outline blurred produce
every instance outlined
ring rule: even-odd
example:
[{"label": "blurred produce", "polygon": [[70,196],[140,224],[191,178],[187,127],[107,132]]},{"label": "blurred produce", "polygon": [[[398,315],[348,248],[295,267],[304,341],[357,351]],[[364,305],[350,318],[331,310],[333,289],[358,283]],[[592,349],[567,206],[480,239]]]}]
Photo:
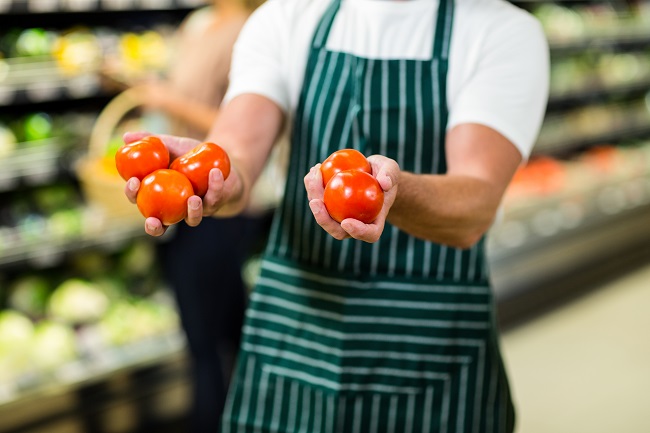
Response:
[{"label": "blurred produce", "polygon": [[38,370],[49,370],[54,369],[74,360],[78,354],[78,350],[76,336],[72,327],[63,323],[46,319],[41,321],[36,324],[31,344],[31,365]]},{"label": "blurred produce", "polygon": [[45,315],[48,299],[52,289],[49,282],[45,277],[33,274],[26,274],[15,279],[12,283],[8,290],[9,295],[7,304],[11,308],[35,319],[41,318]]},{"label": "blurred produce", "polygon": [[71,75],[87,71],[95,71],[100,68],[103,60],[102,46],[97,35],[93,34],[91,30],[87,29],[74,29],[60,35],[54,44],[52,50],[52,55],[56,60],[59,67],[64,74]]},{"label": "blurred produce", "polygon": [[17,139],[13,132],[10,128],[0,123],[0,159],[9,155],[13,153],[16,148]]},{"label": "blurred produce", "polygon": [[34,327],[32,321],[27,317],[21,313],[11,310],[0,311],[0,384],[10,381],[25,373],[30,359],[31,343],[34,332]]},{"label": "blurred produce", "polygon": [[650,36],[650,31],[647,2],[639,2],[638,7],[624,8],[615,8],[613,4],[605,2],[596,2],[588,4],[572,5],[557,3],[543,3],[531,10],[540,21],[551,43],[555,44],[570,43],[585,40],[589,38],[617,38],[645,36]]},{"label": "blurred produce", "polygon": [[136,300],[121,300],[115,303],[98,324],[101,338],[110,345],[122,345],[139,341],[176,330],[179,325],[175,310],[170,306],[153,302],[145,299]]},{"label": "blurred produce", "polygon": [[97,321],[102,317],[109,307],[109,299],[99,287],[90,282],[75,278],[67,280],[62,283],[55,289],[50,297],[48,304],[48,316],[60,321],[72,324],[80,324]]},{"label": "blurred produce", "polygon": [[152,350],[168,347],[167,338],[180,332],[175,304],[162,281],[154,260],[155,250],[149,238],[130,241],[123,251],[105,252],[97,250],[81,251],[70,256],[65,266],[39,274],[29,271],[13,274],[5,281],[0,281],[0,386],[11,387],[34,386],[54,380],[51,375],[65,368],[87,369],[89,375],[94,374],[95,362],[102,362],[112,350],[126,350],[124,359],[115,352],[113,363],[132,362],[131,351],[136,355],[138,344],[148,341]]}]

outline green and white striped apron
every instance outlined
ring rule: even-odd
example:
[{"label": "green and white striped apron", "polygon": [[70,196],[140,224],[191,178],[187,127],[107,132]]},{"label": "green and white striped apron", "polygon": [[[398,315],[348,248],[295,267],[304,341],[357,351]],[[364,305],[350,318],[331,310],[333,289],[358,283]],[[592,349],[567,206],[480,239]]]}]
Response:
[{"label": "green and white striped apron", "polygon": [[230,391],[223,421],[223,433],[267,432],[342,433],[462,433],[505,433],[513,430],[514,413],[496,336],[492,294],[488,283],[483,242],[464,251],[413,238],[388,224],[379,242],[371,244],[353,240],[336,241],[317,225],[309,209],[303,178],[309,168],[339,148],[356,148],[366,155],[381,154],[395,159],[403,170],[418,173],[444,173],[446,169],[444,144],[447,119],[446,84],[454,0],[439,0],[432,60],[372,60],[324,48],[341,0],[334,0],[315,31],[293,131],[290,170],[284,201],[277,212],[258,283],[250,298],[236,377]]}]

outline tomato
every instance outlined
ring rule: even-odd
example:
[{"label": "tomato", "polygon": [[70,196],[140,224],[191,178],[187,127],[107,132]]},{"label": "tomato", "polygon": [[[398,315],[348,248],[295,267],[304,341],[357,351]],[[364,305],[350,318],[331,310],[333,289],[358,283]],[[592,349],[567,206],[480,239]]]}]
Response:
[{"label": "tomato", "polygon": [[354,149],[344,149],[333,152],[323,163],[320,168],[323,180],[323,186],[326,186],[330,179],[336,174],[342,171],[349,170],[359,170],[368,173],[372,173],[371,165],[362,153]]},{"label": "tomato", "polygon": [[117,151],[115,158],[115,164],[118,172],[123,179],[127,180],[133,177],[137,177],[140,181],[146,176],[156,170],[168,168],[170,158],[168,150],[162,141],[158,137],[150,136],[133,142],[122,145]]},{"label": "tomato", "polygon": [[137,206],[144,217],[156,217],[165,225],[172,225],[184,219],[187,215],[187,201],[194,193],[191,183],[185,175],[174,170],[168,169],[159,169],[148,175],[142,181],[137,196]]},{"label": "tomato", "polygon": [[222,172],[225,180],[230,174],[230,160],[228,155],[223,148],[214,143],[206,142],[200,144],[184,155],[174,160],[171,165],[170,168],[184,174],[191,181],[195,194],[202,197],[207,193],[209,173],[213,168],[219,168]]},{"label": "tomato", "polygon": [[357,170],[340,171],[332,177],[325,188],[323,201],[330,216],[339,223],[347,218],[353,218],[368,224],[375,220],[382,208],[384,200],[384,192],[376,179],[371,174]]}]

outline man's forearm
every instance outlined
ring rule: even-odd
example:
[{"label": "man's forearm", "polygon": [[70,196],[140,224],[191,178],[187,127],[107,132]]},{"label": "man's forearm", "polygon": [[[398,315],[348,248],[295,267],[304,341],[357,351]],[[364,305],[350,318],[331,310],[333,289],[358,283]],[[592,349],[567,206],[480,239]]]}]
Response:
[{"label": "man's forearm", "polygon": [[401,172],[397,196],[388,218],[389,222],[404,231],[416,237],[460,248],[468,248],[478,241],[492,223],[500,200],[500,191],[485,181],[474,177],[458,175],[418,175],[411,173]]}]

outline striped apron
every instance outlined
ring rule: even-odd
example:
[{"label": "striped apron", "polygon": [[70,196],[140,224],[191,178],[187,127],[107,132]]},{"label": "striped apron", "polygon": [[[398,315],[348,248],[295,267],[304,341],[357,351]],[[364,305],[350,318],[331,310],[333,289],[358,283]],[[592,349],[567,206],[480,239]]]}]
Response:
[{"label": "striped apron", "polygon": [[378,153],[395,159],[403,170],[418,173],[444,173],[446,169],[444,144],[447,119],[446,88],[449,46],[453,19],[453,0],[439,1],[431,60],[376,60],[328,50],[324,47],[341,0],[334,0],[323,16],[314,35],[293,130],[290,168],[284,201],[277,211],[259,279],[250,299],[236,375],[226,404],[222,433],[244,432],[365,433],[385,432],[406,433],[501,433],[513,431],[514,413],[496,336],[492,294],[488,281],[483,241],[471,249],[461,250],[416,239],[388,224],[379,242],[371,244],[351,239],[336,241],[317,225],[309,209],[303,178],[309,168],[339,148],[355,148],[367,155]]}]

